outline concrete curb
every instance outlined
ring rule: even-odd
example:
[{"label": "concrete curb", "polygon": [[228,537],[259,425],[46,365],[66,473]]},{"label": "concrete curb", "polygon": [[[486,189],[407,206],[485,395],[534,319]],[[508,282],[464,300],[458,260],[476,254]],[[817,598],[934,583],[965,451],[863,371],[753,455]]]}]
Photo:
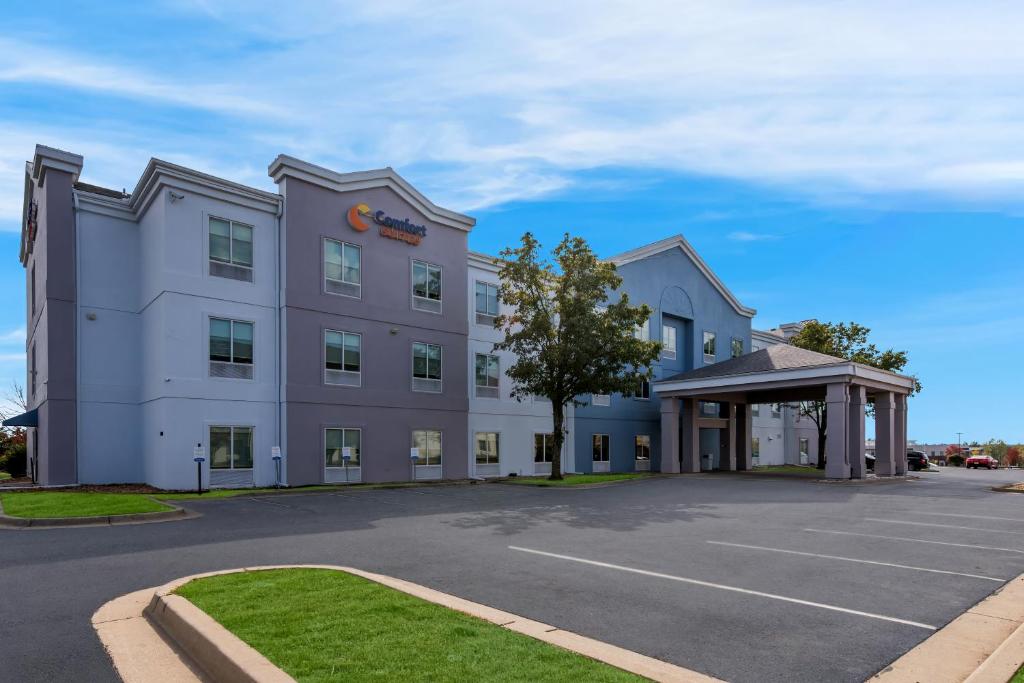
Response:
[{"label": "concrete curb", "polygon": [[580,635],[399,579],[343,566],[327,565],[273,565],[198,574],[173,581],[155,590],[144,613],[164,630],[213,680],[232,683],[236,681],[245,683],[291,681],[289,676],[185,599],[173,594],[179,587],[195,579],[222,574],[280,569],[323,569],[346,572],[381,584],[419,598],[463,613],[655,681],[678,683],[720,683],[718,679]]},{"label": "concrete curb", "polygon": [[93,526],[112,526],[128,524],[138,524],[181,520],[200,516],[199,513],[189,511],[168,501],[157,501],[164,505],[170,506],[171,510],[146,513],[137,513],[118,515],[83,517],[29,518],[14,517],[4,514],[0,503],[0,528],[29,529]]},{"label": "concrete curb", "polygon": [[1024,662],[1024,574],[1021,574],[948,624],[916,647],[909,651],[871,679],[885,683],[917,683],[923,681],[930,683],[1006,683]]}]

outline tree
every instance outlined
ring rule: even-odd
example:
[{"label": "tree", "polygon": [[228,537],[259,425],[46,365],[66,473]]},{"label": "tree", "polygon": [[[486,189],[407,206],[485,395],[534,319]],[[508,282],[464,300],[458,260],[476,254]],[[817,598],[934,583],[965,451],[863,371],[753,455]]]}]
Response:
[{"label": "tree", "polygon": [[1022,463],[1021,452],[1021,448],[1018,446],[1009,446],[1006,451],[1003,463],[1007,466],[1018,466]]},{"label": "tree", "polygon": [[[20,476],[24,474],[25,462],[27,455],[27,430],[19,427],[0,427],[0,470],[7,471],[12,475]],[[0,422],[26,411],[27,405],[23,389],[17,382],[13,382],[11,389],[6,398],[7,405],[0,405]]]},{"label": "tree", "polygon": [[946,463],[952,466],[960,466],[964,460],[962,453],[962,448],[956,445],[947,445],[947,447],[945,451]]},{"label": "tree", "polygon": [[984,446],[988,454],[997,460],[1003,463],[1009,447],[1003,440],[990,439]]},{"label": "tree", "polygon": [[661,343],[641,340],[635,332],[639,325],[646,324],[652,312],[647,305],[632,306],[625,292],[610,304],[608,296],[619,288],[622,281],[613,264],[599,261],[584,239],[566,234],[553,252],[554,263],[547,262],[540,253],[541,246],[531,233],[525,233],[518,248],[505,249],[501,254],[499,298],[509,311],[495,319],[495,327],[504,331],[506,337],[494,348],[513,352],[517,358],[506,373],[513,382],[512,397],[518,400],[538,395],[551,400],[554,450],[550,479],[562,479],[561,451],[564,440],[565,408],[570,404],[583,405],[582,396],[632,392],[651,376],[650,365],[660,356]]},{"label": "tree", "polygon": [[[876,345],[868,342],[869,328],[856,323],[826,323],[813,320],[806,322],[797,334],[789,340],[795,346],[893,372],[900,372],[908,362],[908,355],[906,351],[885,350],[880,352]],[[800,404],[800,414],[809,418],[816,426],[818,434],[818,452],[817,467],[822,470],[825,466],[825,449],[828,418],[825,401],[808,401]],[[921,385],[915,377],[912,394],[920,391]]]}]

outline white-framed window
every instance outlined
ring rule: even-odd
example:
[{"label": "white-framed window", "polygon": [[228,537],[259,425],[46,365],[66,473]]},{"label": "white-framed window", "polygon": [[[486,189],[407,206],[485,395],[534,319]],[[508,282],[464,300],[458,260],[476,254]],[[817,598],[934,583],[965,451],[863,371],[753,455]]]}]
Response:
[{"label": "white-framed window", "polygon": [[418,449],[419,456],[416,462],[417,465],[441,465],[442,461],[442,432],[439,430],[412,430],[412,446]]},{"label": "white-framed window", "polygon": [[732,338],[730,348],[731,358],[736,358],[743,355],[744,346],[742,339]]},{"label": "white-framed window", "polygon": [[483,465],[498,464],[500,457],[500,435],[496,432],[476,432],[474,435],[474,448],[475,460],[478,465]]},{"label": "white-framed window", "polygon": [[361,385],[361,334],[332,330],[325,330],[324,338],[325,358],[324,380],[325,384],[357,387]]},{"label": "white-framed window", "polygon": [[751,414],[754,417],[758,417],[760,414],[760,404],[750,404]]},{"label": "white-framed window", "polygon": [[324,238],[323,245],[324,288],[327,293],[357,298],[361,298],[361,246],[328,238]]},{"label": "white-framed window", "polygon": [[809,438],[799,438],[799,454],[802,460],[806,460],[809,456]]},{"label": "white-framed window", "polygon": [[607,434],[593,434],[592,441],[593,462],[609,462],[610,458],[610,436]]},{"label": "white-framed window", "polygon": [[348,466],[355,467],[360,467],[361,443],[361,428],[336,428],[332,427],[324,429],[325,459],[325,466],[329,468],[340,467],[345,467],[344,449],[348,447],[350,456]]},{"label": "white-framed window", "polygon": [[638,339],[645,341],[650,341],[650,320],[648,319],[637,325],[634,331],[634,336]]},{"label": "white-framed window", "polygon": [[415,341],[412,345],[412,390],[439,394],[442,390],[442,349],[441,345]]},{"label": "white-framed window", "polygon": [[209,426],[210,468],[218,470],[253,469],[253,436],[254,428],[250,426]]},{"label": "white-framed window", "polygon": [[549,433],[534,433],[534,459],[535,463],[549,463],[553,462],[554,451],[554,445],[553,434]]},{"label": "white-framed window", "polygon": [[712,402],[700,401],[700,411],[703,416],[718,418],[720,415],[720,408],[718,402]]},{"label": "white-framed window", "polygon": [[650,400],[650,383],[647,378],[640,379],[633,395],[637,400]]},{"label": "white-framed window", "polygon": [[751,453],[753,458],[759,458],[760,441],[759,437],[754,436],[751,440]]},{"label": "white-framed window", "polygon": [[716,333],[709,331],[703,331],[703,355],[705,363],[714,363],[716,358]]},{"label": "white-framed window", "polygon": [[771,403],[771,417],[776,419],[781,418],[782,414],[782,403]]},{"label": "white-framed window", "polygon": [[493,327],[495,319],[499,314],[498,285],[481,281],[475,281],[475,322],[478,324]]},{"label": "white-framed window", "polygon": [[676,328],[670,325],[662,325],[662,357],[670,359],[676,359],[677,355],[677,349]]},{"label": "white-framed window", "polygon": [[592,394],[592,405],[595,406],[606,407],[610,406],[610,398],[611,398],[609,394]]},{"label": "white-framed window", "polygon": [[651,439],[650,435],[636,435],[634,440],[635,446],[635,460],[640,461],[649,461],[651,453]]},{"label": "white-framed window", "polygon": [[442,313],[442,270],[440,266],[417,260],[412,260],[412,309],[434,313]]},{"label": "white-framed window", "polygon": [[253,278],[253,226],[225,219],[210,216],[208,222],[209,275],[213,276],[251,282]]},{"label": "white-framed window", "polygon": [[211,317],[209,321],[209,376],[214,377],[236,379],[253,379],[254,324],[250,322]]},{"label": "white-framed window", "polygon": [[495,355],[476,353],[475,358],[475,396],[479,398],[500,398],[499,384],[500,380],[500,365],[499,356]]}]

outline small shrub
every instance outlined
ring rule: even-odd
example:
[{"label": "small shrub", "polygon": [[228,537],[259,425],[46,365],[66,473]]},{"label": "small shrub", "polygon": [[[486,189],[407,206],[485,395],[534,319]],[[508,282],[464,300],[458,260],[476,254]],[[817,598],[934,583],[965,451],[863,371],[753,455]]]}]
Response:
[{"label": "small shrub", "polygon": [[957,455],[952,455],[947,458],[947,465],[959,467],[963,465],[965,460],[963,456],[956,454]]},{"label": "small shrub", "polygon": [[15,444],[7,451],[0,456],[0,471],[5,471],[13,477],[22,477],[26,475],[27,471],[27,448],[26,444]]}]

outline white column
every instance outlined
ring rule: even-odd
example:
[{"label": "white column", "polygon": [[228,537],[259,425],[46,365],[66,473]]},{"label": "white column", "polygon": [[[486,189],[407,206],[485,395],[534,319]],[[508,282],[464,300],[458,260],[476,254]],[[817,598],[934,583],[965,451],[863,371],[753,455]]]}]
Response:
[{"label": "white column", "polygon": [[875,395],[874,403],[875,413],[875,474],[879,476],[892,476],[895,471],[895,400],[892,392],[880,392]]},{"label": "white column", "polygon": [[894,459],[894,474],[901,477],[907,473],[907,446],[906,423],[906,395],[902,394],[895,394],[894,421],[894,442],[895,446]]},{"label": "white column", "polygon": [[680,422],[680,402],[678,398],[669,397],[661,399],[661,458],[660,473],[678,473],[680,469],[679,438]]},{"label": "white column", "polygon": [[850,476],[855,479],[862,479],[866,477],[865,447],[865,412],[866,396],[865,387],[851,384],[850,391],[849,417],[847,425],[848,433],[848,455],[851,469]]},{"label": "white column", "polygon": [[825,449],[826,459],[826,477],[830,479],[848,479],[850,475],[850,466],[848,454],[848,436],[847,424],[850,402],[848,385],[844,383],[832,383],[827,385],[826,393],[827,413],[827,428]]}]

